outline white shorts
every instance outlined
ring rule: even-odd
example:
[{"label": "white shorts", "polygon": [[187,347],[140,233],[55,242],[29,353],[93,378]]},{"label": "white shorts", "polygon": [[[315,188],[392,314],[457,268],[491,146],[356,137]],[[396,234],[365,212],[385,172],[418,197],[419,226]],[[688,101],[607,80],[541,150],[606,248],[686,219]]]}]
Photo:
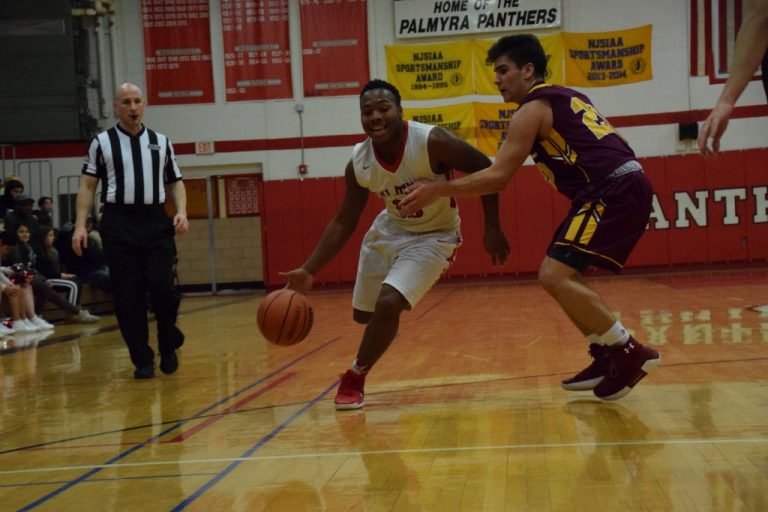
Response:
[{"label": "white shorts", "polygon": [[400,292],[413,308],[417,304],[453,262],[456,250],[461,243],[460,233],[458,229],[448,231],[417,233],[405,231],[390,220],[387,212],[382,212],[375,220],[363,240],[360,252],[357,276],[353,294],[353,307],[359,311],[373,312],[383,283],[388,284]]}]

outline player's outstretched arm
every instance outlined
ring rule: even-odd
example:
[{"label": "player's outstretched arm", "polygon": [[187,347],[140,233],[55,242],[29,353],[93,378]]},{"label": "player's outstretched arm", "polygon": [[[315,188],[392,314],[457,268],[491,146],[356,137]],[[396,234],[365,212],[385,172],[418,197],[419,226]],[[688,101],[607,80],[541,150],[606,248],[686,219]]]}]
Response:
[{"label": "player's outstretched arm", "polygon": [[768,0],[752,0],[736,39],[733,58],[729,76],[717,102],[702,126],[697,140],[700,153],[704,155],[711,156],[718,152],[720,147],[720,139],[727,128],[730,117],[737,101],[752,78],[768,50]]},{"label": "player's outstretched arm", "polygon": [[346,190],[338,212],[326,227],[317,245],[302,267],[280,274],[288,280],[287,287],[302,292],[307,292],[313,283],[313,276],[318,272],[338,253],[354,232],[355,228],[368,200],[369,191],[357,184],[351,160],[346,167],[345,178]]},{"label": "player's outstretched arm", "polygon": [[409,187],[408,194],[400,203],[400,213],[404,216],[412,214],[441,196],[468,197],[497,193],[503,190],[525,161],[531,149],[536,136],[547,114],[552,115],[548,104],[537,99],[519,108],[510,121],[507,137],[501,146],[494,162],[489,167],[459,179],[443,182],[420,181]]}]

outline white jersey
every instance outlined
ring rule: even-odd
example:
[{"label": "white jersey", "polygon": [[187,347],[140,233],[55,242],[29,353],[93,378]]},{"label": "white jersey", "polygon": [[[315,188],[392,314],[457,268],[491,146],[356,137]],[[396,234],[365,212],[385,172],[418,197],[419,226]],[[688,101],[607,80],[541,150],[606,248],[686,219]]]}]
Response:
[{"label": "white jersey", "polygon": [[460,222],[457,205],[454,199],[449,197],[442,197],[407,218],[401,217],[396,205],[405,197],[405,189],[417,180],[448,180],[448,175],[434,173],[430,166],[427,142],[432,126],[413,121],[405,121],[404,129],[406,133],[404,147],[393,165],[378,160],[370,138],[354,146],[352,161],[357,182],[361,186],[375,193],[385,201],[387,211],[392,221],[406,231],[419,233],[437,231],[445,231],[458,229]]}]

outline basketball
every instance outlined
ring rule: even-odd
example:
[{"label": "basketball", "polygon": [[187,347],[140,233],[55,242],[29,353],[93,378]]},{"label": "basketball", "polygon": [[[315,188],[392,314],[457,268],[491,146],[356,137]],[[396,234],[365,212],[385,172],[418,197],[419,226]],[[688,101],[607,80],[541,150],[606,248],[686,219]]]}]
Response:
[{"label": "basketball", "polygon": [[258,328],[262,334],[270,343],[281,346],[290,346],[300,342],[308,335],[313,323],[313,311],[306,298],[303,294],[289,289],[280,289],[270,293],[263,299],[258,308],[257,319]]}]

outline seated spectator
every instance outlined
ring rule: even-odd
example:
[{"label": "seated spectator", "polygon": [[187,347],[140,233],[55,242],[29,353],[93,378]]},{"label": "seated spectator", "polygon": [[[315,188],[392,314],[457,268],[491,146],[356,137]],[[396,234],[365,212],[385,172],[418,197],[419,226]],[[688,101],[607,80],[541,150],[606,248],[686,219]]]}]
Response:
[{"label": "seated spectator", "polygon": [[19,225],[23,224],[27,226],[31,233],[37,233],[39,224],[33,213],[34,199],[30,196],[26,194],[21,194],[15,197],[15,205],[14,209],[5,215],[5,226],[8,231],[16,232]]},{"label": "seated spectator", "polygon": [[43,196],[37,200],[38,208],[33,213],[37,220],[40,227],[53,227],[53,205],[51,197]]},{"label": "seated spectator", "polygon": [[[70,317],[83,322],[93,322],[99,319],[87,313],[83,314],[80,307],[65,300],[56,292],[41,273],[36,270],[37,256],[29,244],[30,236],[29,228],[22,223],[17,229],[18,244],[9,252],[8,261],[16,272],[10,279],[22,287],[21,310],[22,320],[26,319],[28,324],[32,324],[40,329],[52,329],[53,325],[41,318],[39,314],[46,302],[50,301],[58,307],[68,313]],[[24,324],[22,321],[20,329],[14,323],[13,328],[17,330],[23,330]]]},{"label": "seated spectator", "polygon": [[61,265],[67,272],[77,275],[79,284],[87,284],[96,289],[108,292],[112,292],[111,280],[103,249],[99,243],[92,243],[93,239],[89,236],[88,246],[82,249],[82,257],[75,254],[72,248],[72,238],[74,229],[61,231],[56,238],[55,245],[59,254]]},{"label": "seated spectator", "polygon": [[0,216],[5,217],[7,213],[16,208],[15,201],[16,197],[20,196],[24,191],[24,186],[22,182],[18,180],[9,178],[5,183],[4,190],[2,196],[0,196]]},{"label": "seated spectator", "polygon": [[36,256],[35,269],[45,278],[47,283],[56,291],[63,291],[67,296],[68,302],[79,309],[76,318],[79,322],[89,323],[98,321],[100,318],[79,306],[79,286],[76,280],[77,276],[73,274],[60,272],[59,251],[54,247],[55,235],[53,227],[41,227],[37,234],[32,242],[32,247]]},{"label": "seated spectator", "polygon": [[26,254],[26,248],[21,238],[25,236],[28,240],[29,234],[28,228],[24,225],[19,225],[16,233],[17,241],[14,247],[4,255],[1,270],[18,289],[19,313],[14,316],[11,326],[16,332],[29,332],[54,328],[51,324],[36,315],[35,310],[34,290],[32,285],[34,273],[29,263],[22,260]]},{"label": "seated spectator", "polygon": [[[11,319],[12,323],[21,319],[20,310],[20,287],[11,282],[8,276],[12,274],[12,269],[0,266],[0,298],[7,297],[10,305]],[[0,230],[0,259],[6,256],[17,243],[17,236],[10,231]],[[3,322],[0,322],[0,337],[14,333],[15,330],[6,326]]]}]

